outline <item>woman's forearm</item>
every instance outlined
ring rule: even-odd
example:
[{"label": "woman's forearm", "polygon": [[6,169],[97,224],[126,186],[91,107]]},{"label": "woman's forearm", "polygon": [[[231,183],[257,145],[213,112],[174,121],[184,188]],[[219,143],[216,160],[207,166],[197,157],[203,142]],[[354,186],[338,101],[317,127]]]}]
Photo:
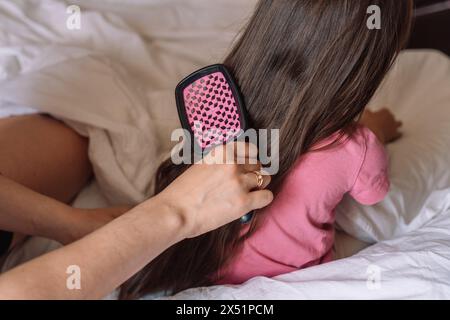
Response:
[{"label": "woman's forearm", "polygon": [[[0,276],[0,299],[92,299],[101,298],[108,294],[168,247],[181,240],[186,236],[184,221],[178,213],[156,197],[139,206],[100,229],[80,240],[70,245],[47,254],[20,266]],[[70,274],[65,273],[70,265],[79,267],[81,289],[71,289],[67,287],[66,282]],[[40,273],[39,277],[30,277],[26,275]]]},{"label": "woman's forearm", "polygon": [[[259,163],[251,164],[250,158],[256,161],[257,151],[247,145],[243,148],[233,146],[232,159],[245,159],[244,164],[222,164],[224,156],[228,151],[228,147],[220,146],[207,155],[206,164],[197,164],[192,166],[181,175],[159,194],[89,235],[69,245],[24,264],[0,276],[0,299],[91,299],[104,297],[170,246],[186,238],[192,238],[215,229],[240,218],[247,213],[267,206],[273,199],[272,191],[265,190],[271,179],[265,175],[261,186],[256,170],[261,168]],[[78,274],[81,288],[74,289],[67,285],[68,278],[75,280]],[[68,269],[76,273],[67,274]]]}]

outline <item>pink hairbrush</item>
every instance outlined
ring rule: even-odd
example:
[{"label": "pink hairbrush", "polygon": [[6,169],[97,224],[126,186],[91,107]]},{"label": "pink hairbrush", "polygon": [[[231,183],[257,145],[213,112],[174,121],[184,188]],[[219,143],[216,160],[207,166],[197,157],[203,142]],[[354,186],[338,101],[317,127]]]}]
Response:
[{"label": "pink hairbrush", "polygon": [[247,119],[242,98],[235,82],[225,66],[218,64],[204,68],[193,73],[179,83],[176,89],[176,98],[179,116],[182,124],[185,129],[189,131],[194,141],[202,152],[209,150],[217,146],[238,138],[239,134],[248,129],[247,126]]},{"label": "pink hairbrush", "polygon": [[[224,65],[216,64],[199,70],[193,73],[180,82],[176,89],[176,100],[179,117],[182,125],[191,135],[191,139],[196,145],[195,150],[200,150],[204,153],[219,145],[235,140],[244,132],[248,129],[248,123],[243,100],[235,81]],[[246,223],[251,220],[252,212],[241,218],[241,223]]]}]

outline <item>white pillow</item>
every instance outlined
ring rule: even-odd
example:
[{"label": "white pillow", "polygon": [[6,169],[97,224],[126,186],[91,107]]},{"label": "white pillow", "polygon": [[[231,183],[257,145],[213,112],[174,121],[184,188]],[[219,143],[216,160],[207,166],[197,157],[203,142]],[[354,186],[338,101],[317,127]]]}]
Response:
[{"label": "white pillow", "polygon": [[387,147],[390,157],[390,167],[391,189],[385,200],[374,206],[363,206],[346,196],[336,211],[337,225],[351,235],[363,241],[372,242],[393,238],[420,227],[429,221],[432,217],[450,207],[450,59],[442,53],[431,50],[411,50],[402,53],[387,78],[369,105],[370,109],[378,109],[384,106],[388,107],[404,124],[403,130],[404,134],[403,138]]}]

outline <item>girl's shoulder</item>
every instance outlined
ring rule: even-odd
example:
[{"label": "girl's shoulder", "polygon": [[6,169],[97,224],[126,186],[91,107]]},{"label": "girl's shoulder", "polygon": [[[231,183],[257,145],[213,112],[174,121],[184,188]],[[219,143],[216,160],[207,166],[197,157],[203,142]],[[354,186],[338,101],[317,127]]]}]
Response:
[{"label": "girl's shoulder", "polygon": [[329,155],[332,153],[349,153],[354,156],[359,155],[363,156],[369,148],[371,148],[384,150],[384,147],[373,132],[368,128],[361,124],[356,124],[354,128],[349,132],[337,132],[317,144],[311,149],[311,153],[325,152]]},{"label": "girl's shoulder", "polygon": [[311,151],[302,156],[292,170],[288,179],[293,182],[314,181],[318,185],[318,189],[322,190],[328,186],[340,186],[339,191],[349,191],[361,177],[369,177],[380,172],[384,172],[387,165],[387,155],[384,147],[371,130],[366,127],[358,124],[355,129],[350,133],[337,133],[324,140],[321,144],[319,144]]}]

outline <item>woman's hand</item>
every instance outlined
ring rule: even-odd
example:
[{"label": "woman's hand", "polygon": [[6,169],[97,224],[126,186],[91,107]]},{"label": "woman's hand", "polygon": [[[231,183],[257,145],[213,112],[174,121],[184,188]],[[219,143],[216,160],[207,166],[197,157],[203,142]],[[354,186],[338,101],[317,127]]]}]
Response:
[{"label": "woman's hand", "polygon": [[367,110],[364,112],[361,118],[360,123],[364,125],[374,132],[374,133],[383,144],[386,144],[394,141],[400,138],[402,134],[399,130],[402,125],[402,122],[396,120],[393,114],[392,114],[388,109],[384,108],[375,112]]},{"label": "woman's hand", "polygon": [[[257,148],[248,144],[236,143],[223,147],[218,147],[207,155],[204,162],[213,164],[195,164],[171,184],[161,193],[152,199],[151,206],[155,206],[155,200],[160,205],[176,213],[180,219],[187,237],[193,237],[217,228],[239,218],[247,213],[265,206],[271,202],[273,197],[271,192],[263,189],[270,183],[270,176],[263,176],[263,183],[259,190],[255,190],[258,182],[257,176],[253,171],[259,171],[261,167],[257,159]],[[79,239],[101,227],[131,209],[130,207],[117,207],[115,208],[87,209],[70,208],[73,222],[70,229],[70,233],[64,233],[61,243],[67,244]]]},{"label": "woman's hand", "polygon": [[[263,185],[257,190],[258,179],[254,171],[259,171],[261,166],[257,161],[257,149],[247,144],[244,149],[242,143],[235,143],[234,147],[240,144],[237,153],[230,154],[233,161],[229,161],[230,157],[227,157],[227,164],[195,164],[179,177],[162,192],[153,199],[161,202],[172,211],[176,211],[183,222],[184,236],[188,238],[194,237],[220,227],[237,219],[251,211],[265,207],[274,199],[271,192],[263,189],[270,183],[270,176],[264,176]],[[219,163],[225,154],[230,155],[229,149],[225,147],[218,147],[204,159],[209,163]],[[240,163],[248,164],[236,164],[238,158]],[[254,161],[251,165],[249,159]]]}]

